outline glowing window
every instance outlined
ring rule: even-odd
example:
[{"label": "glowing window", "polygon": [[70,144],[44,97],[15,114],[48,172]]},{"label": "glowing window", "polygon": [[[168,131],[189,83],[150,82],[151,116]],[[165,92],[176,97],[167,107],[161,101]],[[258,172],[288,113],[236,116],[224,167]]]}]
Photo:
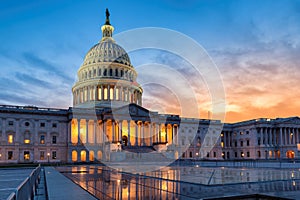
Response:
[{"label": "glowing window", "polygon": [[104,88],[104,100],[107,100],[108,98],[108,89],[106,88]]},{"label": "glowing window", "polygon": [[77,151],[73,150],[72,153],[72,161],[75,162],[77,161]]},{"label": "glowing window", "polygon": [[110,100],[113,100],[114,98],[114,89],[112,88],[110,88]]},{"label": "glowing window", "polygon": [[30,159],[30,155],[29,151],[24,151],[24,160],[29,160]]},{"label": "glowing window", "polygon": [[89,154],[89,159],[90,161],[94,161],[94,151],[90,151]]},{"label": "glowing window", "polygon": [[44,160],[45,158],[45,152],[44,151],[40,151],[40,160]]},{"label": "glowing window", "polygon": [[13,143],[13,135],[8,135],[8,143],[11,144]]},{"label": "glowing window", "polygon": [[30,143],[30,139],[24,139],[24,143],[27,144],[29,144]]},{"label": "glowing window", "polygon": [[42,135],[40,137],[40,144],[45,144],[45,137],[46,136]]},{"label": "glowing window", "polygon": [[119,100],[119,88],[116,88],[116,98],[115,96],[116,100]]},{"label": "glowing window", "polygon": [[84,150],[82,150],[80,154],[81,156],[81,161],[85,162],[86,160],[86,151]]}]

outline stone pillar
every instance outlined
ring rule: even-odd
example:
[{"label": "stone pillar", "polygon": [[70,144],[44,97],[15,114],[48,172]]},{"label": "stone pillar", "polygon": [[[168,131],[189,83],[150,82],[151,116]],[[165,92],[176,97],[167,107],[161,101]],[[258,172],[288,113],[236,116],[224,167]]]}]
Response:
[{"label": "stone pillar", "polygon": [[273,131],[272,128],[269,128],[270,140],[270,145],[273,146],[273,141],[272,143],[273,138],[272,133],[273,135]]},{"label": "stone pillar", "polygon": [[142,138],[141,146],[145,146],[145,123],[143,120],[141,123],[141,140]]},{"label": "stone pillar", "polygon": [[103,86],[102,84],[100,88],[101,92],[100,90],[101,94],[101,99],[99,100],[103,101],[104,99],[104,91]]},{"label": "stone pillar", "polygon": [[136,121],[135,124],[135,146],[138,146],[138,121]]},{"label": "stone pillar", "polygon": [[130,135],[130,120],[127,120],[128,134],[128,146],[131,146]]},{"label": "stone pillar", "polygon": [[299,129],[300,128],[296,128],[297,139],[296,144],[300,143]]},{"label": "stone pillar", "polygon": [[107,121],[105,120],[103,120],[102,124],[103,122],[103,142],[104,144],[107,140],[108,142],[107,134],[106,136],[107,130]]},{"label": "stone pillar", "polygon": [[168,142],[168,124],[165,124],[165,131],[166,133],[165,138],[165,142],[169,143]]},{"label": "stone pillar", "polygon": [[110,101],[110,85],[107,85],[107,100]]},{"label": "stone pillar", "polygon": [[77,119],[78,131],[78,146],[81,142],[80,139],[81,141],[80,136],[80,123],[81,119]]},{"label": "stone pillar", "polygon": [[89,121],[90,120],[86,119],[86,143],[88,143],[88,140],[89,136],[88,138],[89,130]]},{"label": "stone pillar", "polygon": [[94,100],[97,101],[98,101],[98,88],[95,84],[94,89],[95,92],[94,93]]},{"label": "stone pillar", "polygon": [[[97,144],[97,139],[98,135],[97,131],[98,133],[97,129],[98,131],[97,124],[98,124],[96,119],[95,121],[94,119],[94,144]],[[97,153],[96,151],[95,154]]]},{"label": "stone pillar", "polygon": [[280,146],[284,145],[283,144],[283,138],[282,127],[279,128],[280,133],[278,134],[280,134],[279,145]]},{"label": "stone pillar", "polygon": [[116,135],[115,132],[115,121],[113,120],[111,121],[112,127],[112,141],[110,142],[115,142],[115,138],[116,140],[115,135]]},{"label": "stone pillar", "polygon": [[158,142],[161,143],[161,124],[159,124],[158,127]]},{"label": "stone pillar", "polygon": [[284,145],[287,145],[287,140],[286,133],[286,129],[287,128],[283,127],[283,135],[284,141]]},{"label": "stone pillar", "polygon": [[119,131],[118,135],[119,133],[118,137],[118,141],[121,141],[122,144],[122,124],[123,120],[120,120],[119,123]]},{"label": "stone pillar", "polygon": [[173,135],[173,126],[175,125],[171,124],[171,135],[170,144],[173,144],[173,138],[174,140]]},{"label": "stone pillar", "polygon": [[153,144],[153,136],[152,138],[153,135],[152,130],[153,132],[152,128],[152,124],[153,125],[150,121],[149,126],[149,130],[148,128],[149,134],[149,145],[152,146]]}]

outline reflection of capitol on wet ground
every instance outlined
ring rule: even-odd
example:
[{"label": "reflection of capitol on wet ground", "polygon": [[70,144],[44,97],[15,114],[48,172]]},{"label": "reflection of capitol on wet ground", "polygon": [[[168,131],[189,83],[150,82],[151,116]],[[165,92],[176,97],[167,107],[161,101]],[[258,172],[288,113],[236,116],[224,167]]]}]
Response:
[{"label": "reflection of capitol on wet ground", "polygon": [[72,167],[59,167],[58,170],[64,173],[64,175],[71,179],[76,183],[100,199],[193,199],[244,195],[249,194],[264,194],[274,196],[279,194],[283,197],[289,191],[300,191],[300,170],[295,170],[272,169],[226,168],[223,167],[211,168],[192,166],[188,167],[179,166],[167,167],[159,171],[147,172],[139,174],[134,174],[123,172],[119,172],[103,166],[74,166]]}]

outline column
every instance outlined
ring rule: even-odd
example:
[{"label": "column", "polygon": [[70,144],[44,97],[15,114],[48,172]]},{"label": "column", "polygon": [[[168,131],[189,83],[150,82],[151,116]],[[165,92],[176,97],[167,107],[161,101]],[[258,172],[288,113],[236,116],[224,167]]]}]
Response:
[{"label": "column", "polygon": [[130,120],[127,120],[128,134],[128,146],[131,146],[130,135]]},{"label": "column", "polygon": [[170,144],[173,144],[173,126],[175,125],[171,124],[171,135]]},{"label": "column", "polygon": [[287,130],[288,144],[291,145],[291,137],[290,132],[291,134],[291,130],[288,126]]},{"label": "column", "polygon": [[136,121],[135,124],[135,146],[138,146],[138,121]]},{"label": "column", "polygon": [[166,133],[165,138],[165,142],[168,142],[168,124],[165,124],[165,131]]},{"label": "column", "polygon": [[89,130],[88,126],[89,128],[89,121],[90,120],[86,119],[86,143],[88,143],[88,138]]},{"label": "column", "polygon": [[145,146],[145,123],[143,120],[141,123],[141,132],[142,146]]},{"label": "column", "polygon": [[263,128],[263,132],[265,141],[265,145],[266,147],[268,141],[267,138],[268,140],[267,133],[267,128]]},{"label": "column", "polygon": [[296,128],[297,140],[298,141],[295,143],[300,143],[300,137],[299,132],[299,128]]},{"label": "column", "polygon": [[104,120],[102,121],[103,125],[103,135],[102,133],[103,137],[103,142],[104,144],[107,140],[107,134],[106,136],[107,128],[107,124],[106,120]]},{"label": "column", "polygon": [[273,132],[272,128],[269,128],[270,140],[270,145],[273,145],[273,140],[272,142],[273,138]]},{"label": "column", "polygon": [[110,142],[115,142],[115,138],[116,140],[115,135],[116,135],[115,132],[115,121],[113,120],[111,121],[112,127],[112,141]]},{"label": "column", "polygon": [[[97,127],[97,123],[98,125],[97,120],[94,120],[94,144],[97,144],[97,138],[98,136],[97,129],[98,131]],[[97,153],[98,152],[95,152],[95,156]]]},{"label": "column", "polygon": [[79,141],[81,140],[80,137],[80,123],[81,119],[77,119],[78,129],[78,146],[81,142]]},{"label": "column", "polygon": [[298,136],[296,132],[297,129],[295,128],[293,128],[294,138],[293,144],[297,144],[298,138]]},{"label": "column", "polygon": [[280,126],[280,135],[279,146],[282,146],[283,144],[283,137],[282,128]]},{"label": "column", "polygon": [[122,124],[123,120],[120,120],[119,123],[119,130],[118,141],[121,141],[122,144]]},{"label": "column", "polygon": [[161,143],[161,124],[159,124],[158,127],[158,142]]},{"label": "column", "polygon": [[104,100],[104,92],[103,85],[101,85],[101,92],[100,90],[101,94],[101,100],[100,98],[101,101]]},{"label": "column", "polygon": [[176,126],[174,123],[172,127],[172,132],[174,140],[173,139],[174,143],[172,144],[176,145],[177,143],[177,139],[176,132],[175,128],[176,130]]},{"label": "column", "polygon": [[94,100],[97,101],[98,101],[98,88],[95,84],[94,89],[95,92],[94,93]]},{"label": "column", "polygon": [[149,126],[149,145],[152,146],[153,144],[153,140],[152,135],[153,137],[152,128],[152,124],[150,121]]},{"label": "column", "polygon": [[110,85],[107,85],[107,100],[110,101]]},{"label": "column", "polygon": [[287,141],[286,132],[286,128],[284,126],[283,131],[284,141],[284,145],[287,145]]}]

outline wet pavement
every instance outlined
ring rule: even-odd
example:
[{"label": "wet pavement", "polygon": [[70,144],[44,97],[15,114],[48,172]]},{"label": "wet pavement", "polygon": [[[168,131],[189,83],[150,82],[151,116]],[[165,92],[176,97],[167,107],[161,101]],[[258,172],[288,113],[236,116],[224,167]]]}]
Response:
[{"label": "wet pavement", "polygon": [[112,169],[108,167],[96,165],[84,165],[80,166],[58,167],[57,169],[74,182],[95,196],[100,199],[203,199],[227,197],[242,195],[262,194],[284,198],[295,199],[299,199],[300,195],[300,171],[295,169],[238,168],[216,167],[180,166],[166,167],[156,171],[141,173],[133,173],[125,172],[120,169]]}]

